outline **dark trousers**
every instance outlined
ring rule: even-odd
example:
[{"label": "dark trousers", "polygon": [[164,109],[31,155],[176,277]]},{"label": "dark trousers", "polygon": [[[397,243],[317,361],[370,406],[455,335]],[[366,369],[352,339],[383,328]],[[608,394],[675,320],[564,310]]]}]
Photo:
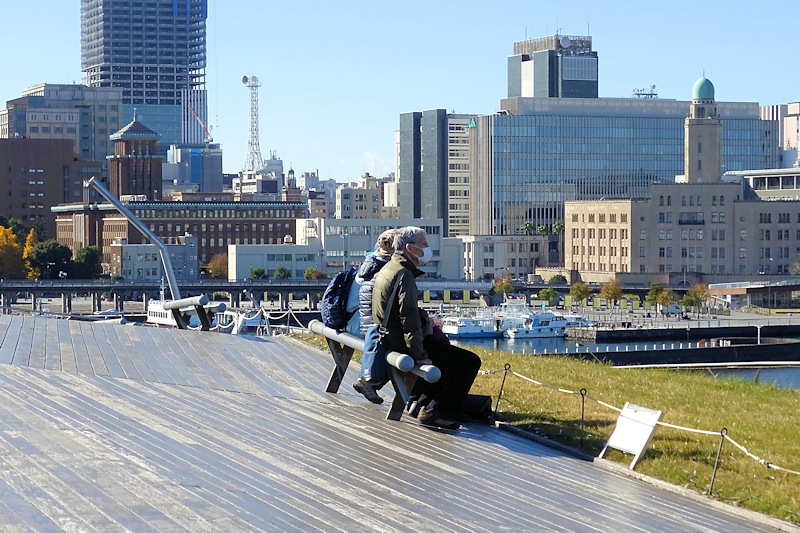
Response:
[{"label": "dark trousers", "polygon": [[423,345],[434,365],[441,370],[441,379],[435,383],[430,384],[421,379],[417,380],[412,396],[418,397],[419,405],[437,408],[445,413],[458,414],[462,412],[464,402],[481,365],[481,359],[472,352],[437,339],[430,335],[424,338]]}]

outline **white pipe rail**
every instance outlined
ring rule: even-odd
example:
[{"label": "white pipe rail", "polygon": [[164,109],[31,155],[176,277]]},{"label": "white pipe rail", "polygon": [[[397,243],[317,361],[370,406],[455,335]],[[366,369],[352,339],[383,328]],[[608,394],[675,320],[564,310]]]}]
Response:
[{"label": "white pipe rail", "polygon": [[[430,383],[436,383],[441,377],[441,372],[436,366],[430,365],[417,365],[413,359],[408,355],[393,351],[387,353],[387,362],[402,372],[410,372]],[[322,335],[327,338],[340,343],[353,349],[363,352],[364,348],[364,341],[361,339],[347,333],[338,331],[328,327],[318,320],[312,320],[308,325],[308,329],[313,333]]]}]

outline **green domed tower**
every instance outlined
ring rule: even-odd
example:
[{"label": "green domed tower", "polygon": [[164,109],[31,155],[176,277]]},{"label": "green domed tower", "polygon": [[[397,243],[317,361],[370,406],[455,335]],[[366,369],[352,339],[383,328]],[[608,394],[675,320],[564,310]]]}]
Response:
[{"label": "green domed tower", "polygon": [[713,83],[703,76],[693,86],[692,101],[689,114],[685,121],[685,158],[684,163],[685,183],[713,183],[721,181],[722,171],[722,159],[721,155],[722,137],[722,125],[717,110],[715,98],[715,89]]},{"label": "green domed tower", "polygon": [[694,83],[692,100],[709,100],[713,101],[715,98],[715,90],[712,82],[703,76]]}]

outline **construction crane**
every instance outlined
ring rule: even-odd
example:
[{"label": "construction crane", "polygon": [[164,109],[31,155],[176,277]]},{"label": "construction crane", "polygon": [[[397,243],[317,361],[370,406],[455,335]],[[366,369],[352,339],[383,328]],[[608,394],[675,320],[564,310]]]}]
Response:
[{"label": "construction crane", "polygon": [[207,145],[212,143],[213,139],[211,135],[206,127],[194,109],[190,104],[189,108],[205,133],[206,137],[205,142]]}]

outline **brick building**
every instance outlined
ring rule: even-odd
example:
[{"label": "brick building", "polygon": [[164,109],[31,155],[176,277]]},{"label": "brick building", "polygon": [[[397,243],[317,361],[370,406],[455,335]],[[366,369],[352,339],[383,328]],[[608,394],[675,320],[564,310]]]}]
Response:
[{"label": "brick building", "polygon": [[[152,230],[159,238],[165,241],[189,234],[198,238],[198,260],[203,266],[217,253],[227,253],[229,244],[282,244],[287,236],[294,238],[297,219],[306,218],[306,204],[298,202],[165,202],[131,201],[125,205]],[[144,238],[111,204],[71,204],[58,206],[52,209],[57,215],[57,237],[59,242],[75,250],[88,245],[98,245],[102,247],[104,263],[109,263],[111,258],[111,246],[116,239],[126,239],[129,244],[142,243]]]},{"label": "brick building", "polygon": [[50,212],[51,208],[59,203],[80,200],[82,196],[82,182],[94,176],[100,176],[102,171],[102,163],[95,161],[78,161],[74,149],[74,143],[68,139],[41,139],[14,138],[0,140],[0,158],[3,174],[0,201],[0,212],[7,218],[17,218],[26,223],[28,227],[43,226],[50,238],[56,234],[56,223]]}]

